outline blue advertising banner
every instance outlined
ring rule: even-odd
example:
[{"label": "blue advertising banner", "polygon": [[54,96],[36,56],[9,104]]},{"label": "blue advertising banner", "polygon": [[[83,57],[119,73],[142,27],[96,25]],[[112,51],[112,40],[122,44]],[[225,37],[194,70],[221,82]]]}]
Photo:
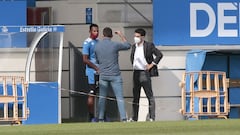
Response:
[{"label": "blue advertising banner", "polygon": [[32,32],[64,32],[64,26],[62,25],[37,25],[31,26],[33,25],[29,26],[31,25],[27,26],[0,26],[0,33],[5,33],[18,32],[18,33],[25,32],[23,33]]},{"label": "blue advertising banner", "polygon": [[153,37],[155,45],[240,45],[240,17],[239,19],[240,11],[240,0],[166,0],[154,0],[153,3]]},{"label": "blue advertising banner", "polygon": [[53,25],[35,26],[29,26],[23,25],[25,26],[0,26],[0,48],[7,48],[18,47],[16,48],[22,47],[26,47],[26,33],[31,32],[64,32],[64,30],[65,30],[63,25]]}]

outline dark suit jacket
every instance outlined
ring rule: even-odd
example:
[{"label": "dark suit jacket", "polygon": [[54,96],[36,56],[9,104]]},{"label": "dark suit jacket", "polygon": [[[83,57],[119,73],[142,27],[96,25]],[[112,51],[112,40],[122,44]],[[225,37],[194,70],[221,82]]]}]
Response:
[{"label": "dark suit jacket", "polygon": [[[143,41],[145,42],[143,43],[144,49],[144,55],[146,60],[148,64],[151,64],[153,62],[157,64],[158,64],[161,59],[163,56],[163,55],[160,50],[158,50],[152,42]],[[151,68],[150,71],[150,75],[153,76],[158,76],[158,71],[157,66],[153,66],[152,70]],[[131,55],[130,58],[133,65],[134,55],[136,47],[135,45],[132,45]],[[155,58],[153,57],[155,54]]]}]

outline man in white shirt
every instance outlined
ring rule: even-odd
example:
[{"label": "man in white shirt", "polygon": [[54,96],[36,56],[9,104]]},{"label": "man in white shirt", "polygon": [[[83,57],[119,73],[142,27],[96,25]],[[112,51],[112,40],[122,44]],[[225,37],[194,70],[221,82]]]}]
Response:
[{"label": "man in white shirt", "polygon": [[134,36],[134,40],[135,44],[132,46],[131,57],[131,61],[133,65],[133,71],[134,69],[133,76],[133,115],[132,119],[133,121],[137,121],[138,119],[139,103],[141,87],[143,87],[144,90],[149,102],[149,113],[150,121],[154,121],[155,119],[155,100],[153,94],[151,81],[151,77],[154,76],[158,76],[158,74],[157,65],[163,56],[160,50],[158,50],[152,42],[145,41],[144,38],[146,33],[144,29],[136,29],[135,32]]}]

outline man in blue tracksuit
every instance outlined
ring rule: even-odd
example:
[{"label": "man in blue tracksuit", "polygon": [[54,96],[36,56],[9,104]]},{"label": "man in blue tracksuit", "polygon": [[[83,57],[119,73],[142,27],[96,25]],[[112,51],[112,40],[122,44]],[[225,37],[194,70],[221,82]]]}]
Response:
[{"label": "man in blue tracksuit", "polygon": [[96,64],[95,53],[94,51],[96,43],[98,42],[99,28],[97,24],[91,24],[89,27],[89,32],[90,36],[83,42],[83,51],[82,49],[83,56],[83,60],[86,65],[86,75],[88,79],[89,89],[89,94],[87,104],[88,104],[89,120],[90,121],[94,121],[95,117],[96,117],[94,111],[94,102],[96,91],[96,83],[95,85],[96,79],[95,81],[96,77],[95,76],[98,71],[98,65]]}]

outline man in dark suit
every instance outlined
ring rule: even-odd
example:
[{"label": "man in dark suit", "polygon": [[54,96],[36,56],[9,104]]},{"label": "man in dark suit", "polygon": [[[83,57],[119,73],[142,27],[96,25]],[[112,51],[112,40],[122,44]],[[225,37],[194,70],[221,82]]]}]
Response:
[{"label": "man in dark suit", "polygon": [[134,72],[133,73],[133,115],[132,119],[133,121],[137,121],[138,119],[139,103],[141,87],[143,87],[144,90],[149,102],[149,115],[150,121],[154,121],[155,119],[155,100],[153,94],[151,81],[151,77],[154,76],[158,76],[158,72],[157,65],[163,56],[160,50],[158,50],[152,42],[145,41],[144,38],[146,34],[145,30],[143,29],[137,29],[135,30],[134,39],[135,45],[132,46],[131,56],[130,56],[133,67]]}]

